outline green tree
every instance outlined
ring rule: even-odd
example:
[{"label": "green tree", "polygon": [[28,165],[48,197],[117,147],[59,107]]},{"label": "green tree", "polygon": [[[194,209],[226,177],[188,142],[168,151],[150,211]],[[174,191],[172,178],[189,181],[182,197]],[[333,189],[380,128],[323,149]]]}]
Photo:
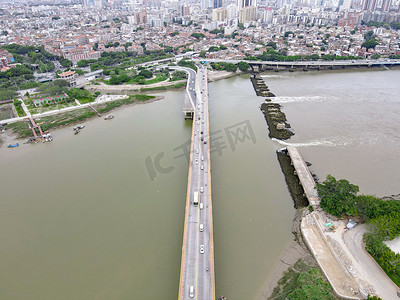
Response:
[{"label": "green tree", "polygon": [[378,54],[377,54],[373,54],[371,57],[371,59],[378,59],[382,56]]},{"label": "green tree", "polygon": [[211,46],[210,48],[209,46],[208,52],[216,52],[220,50],[220,48],[216,46]]},{"label": "green tree", "polygon": [[79,62],[78,60],[77,66],[80,67],[87,67],[89,64],[90,63],[86,60],[80,60]]},{"label": "green tree", "polygon": [[266,46],[269,47],[270,47],[276,50],[277,49],[277,45],[276,42],[271,41],[269,42],[268,42]]},{"label": "green tree", "polygon": [[241,63],[240,61],[237,65],[239,69],[240,70],[244,72],[245,72],[249,69],[250,65],[246,62],[241,61]]},{"label": "green tree", "polygon": [[64,67],[69,67],[73,65],[72,61],[68,60],[69,59],[60,58],[59,60],[60,64]]},{"label": "green tree", "polygon": [[358,186],[351,184],[347,180],[343,179],[337,181],[332,175],[328,175],[326,179],[323,183],[317,183],[316,187],[318,194],[321,199],[321,203],[320,204],[323,209],[334,216],[341,217],[343,213],[350,215],[357,215],[357,210],[355,206],[356,195],[359,190]]},{"label": "green tree", "polygon": [[238,67],[237,66],[236,64],[230,63],[226,63],[224,67],[224,70],[231,72],[236,72]]},{"label": "green tree", "polygon": [[196,38],[198,40],[205,37],[206,36],[202,33],[192,33],[191,36]]},{"label": "green tree", "polygon": [[153,73],[151,71],[147,70],[141,70],[139,74],[137,75],[142,76],[146,78],[150,78],[153,77]]},{"label": "green tree", "polygon": [[284,33],[284,37],[288,37],[291,33],[294,37],[295,35],[292,31],[288,31]]},{"label": "green tree", "polygon": [[367,50],[371,48],[373,48],[374,49],[376,45],[380,44],[377,41],[373,40],[367,40],[369,41],[365,41],[364,44],[363,42],[361,46],[366,48]]}]

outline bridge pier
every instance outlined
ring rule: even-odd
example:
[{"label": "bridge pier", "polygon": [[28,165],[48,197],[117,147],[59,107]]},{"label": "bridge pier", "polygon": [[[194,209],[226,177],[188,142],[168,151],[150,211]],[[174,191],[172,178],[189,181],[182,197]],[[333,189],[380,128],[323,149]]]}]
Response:
[{"label": "bridge pier", "polygon": [[189,119],[193,120],[194,116],[194,112],[192,111],[183,111],[184,113],[184,117],[185,119]]}]

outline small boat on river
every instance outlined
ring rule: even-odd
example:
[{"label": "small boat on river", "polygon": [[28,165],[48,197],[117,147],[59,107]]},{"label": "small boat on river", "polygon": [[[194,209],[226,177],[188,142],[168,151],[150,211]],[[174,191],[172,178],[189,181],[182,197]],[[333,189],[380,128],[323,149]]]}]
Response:
[{"label": "small boat on river", "polygon": [[83,129],[84,127],[85,129],[85,125],[80,125],[78,126],[73,128],[74,131]]},{"label": "small boat on river", "polygon": [[114,115],[111,115],[111,114],[107,116],[103,119],[106,120],[110,120],[114,118]]},{"label": "small boat on river", "polygon": [[8,144],[8,148],[14,148],[19,146],[19,144],[17,143],[15,144]]}]

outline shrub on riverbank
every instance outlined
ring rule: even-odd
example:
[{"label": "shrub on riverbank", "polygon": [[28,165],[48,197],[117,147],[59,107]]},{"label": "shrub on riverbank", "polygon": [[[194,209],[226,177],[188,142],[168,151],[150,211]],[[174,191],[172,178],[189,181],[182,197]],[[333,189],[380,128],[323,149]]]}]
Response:
[{"label": "shrub on riverbank", "polygon": [[393,212],[389,214],[381,216],[368,222],[370,232],[366,233],[364,237],[366,244],[366,249],[374,258],[390,278],[400,287],[400,255],[393,252],[383,241],[391,240],[400,235],[400,212]]},{"label": "shrub on riverbank", "polygon": [[372,195],[357,195],[359,187],[350,183],[346,179],[337,180],[332,175],[328,175],[326,180],[322,184],[317,182],[316,188],[321,201],[320,205],[325,211],[340,218],[343,214],[360,217],[363,221],[373,219],[390,213],[391,212],[400,212],[400,201],[392,200],[384,201]]},{"label": "shrub on riverbank", "polygon": [[271,299],[279,299],[283,300],[288,299],[294,300],[309,299],[321,300],[320,299],[332,300],[336,299],[331,291],[331,288],[329,284],[323,277],[319,270],[306,265],[301,259],[292,267],[291,267],[284,273],[283,277],[279,280],[278,285],[274,290],[270,298]]}]

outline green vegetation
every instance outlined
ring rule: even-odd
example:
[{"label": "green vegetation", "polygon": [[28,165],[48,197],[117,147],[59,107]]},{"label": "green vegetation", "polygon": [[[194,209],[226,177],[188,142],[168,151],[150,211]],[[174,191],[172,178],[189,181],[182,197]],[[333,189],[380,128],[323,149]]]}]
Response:
[{"label": "green vegetation", "polygon": [[308,55],[304,55],[286,56],[284,52],[278,52],[272,49],[268,49],[268,51],[264,51],[261,55],[257,55],[256,57],[251,56],[247,56],[244,60],[251,60],[274,61],[315,61],[320,59],[329,61],[334,60],[344,60],[365,59],[362,57],[346,56],[326,55],[322,55],[321,57],[317,54]]},{"label": "green vegetation", "polygon": [[19,117],[25,116],[26,115],[22,107],[22,102],[19,100],[15,99],[14,102],[14,106]]},{"label": "green vegetation", "polygon": [[[78,109],[72,112],[64,113],[64,114],[45,117],[41,117],[41,121],[45,124],[41,125],[41,126],[44,131],[63,126],[72,125],[86,120],[93,117],[98,115],[94,112],[86,108]],[[143,101],[150,100],[155,98],[155,96],[143,95],[133,95],[128,98],[120,100],[113,101],[98,105],[97,110],[101,113],[105,113],[117,107],[124,105],[133,103],[139,101]],[[12,130],[19,138],[24,138],[32,136],[32,132],[29,128],[29,122],[22,121],[10,124],[5,127]]]},{"label": "green vegetation", "polygon": [[196,38],[198,40],[205,37],[206,36],[202,33],[192,33],[191,36]]},{"label": "green vegetation", "polygon": [[287,300],[285,299],[294,300],[334,300],[335,298],[332,293],[330,285],[324,278],[318,269],[312,268],[304,263],[302,260],[298,260],[294,266],[289,268],[278,282],[278,286],[274,289],[270,299]]},{"label": "green vegetation", "polygon": [[93,102],[95,98],[94,97],[89,91],[83,89],[75,88],[71,88],[66,92],[69,97],[71,100],[76,99],[82,104],[90,102]]},{"label": "green vegetation", "polygon": [[161,73],[162,74],[157,74],[155,78],[148,80],[147,80],[143,83],[147,85],[156,83],[164,81],[168,79],[169,78],[169,74]]},{"label": "green vegetation", "polygon": [[275,42],[269,41],[271,42],[268,42],[266,46],[269,47],[273,48],[275,51],[277,49],[277,45],[276,42]]},{"label": "green vegetation", "polygon": [[400,255],[393,252],[384,242],[395,238],[400,235],[400,211],[394,211],[384,215],[382,215],[375,219],[368,221],[369,232],[365,234],[364,238],[366,243],[366,249],[374,258],[390,278],[400,287]]},{"label": "green vegetation", "polygon": [[231,72],[236,72],[236,71],[238,67],[236,64],[230,63],[225,63],[222,62],[218,63],[210,63],[210,66],[215,70],[225,70]]},{"label": "green vegetation", "polygon": [[341,217],[343,213],[347,213],[349,215],[355,215],[357,211],[354,211],[355,206],[354,206],[356,195],[359,190],[358,186],[352,185],[346,180],[342,179],[338,181],[332,176],[328,175],[326,180],[321,184],[317,182],[316,188],[321,199],[321,203],[320,204],[323,209],[334,216]]},{"label": "green vegetation", "polygon": [[241,63],[240,61],[237,65],[240,71],[241,70],[242,72],[246,72],[250,67],[250,65],[246,62],[241,61]]},{"label": "green vegetation", "polygon": [[171,78],[170,81],[174,81],[183,80],[187,78],[187,76],[186,72],[182,71],[177,71],[173,73]]},{"label": "green vegetation", "polygon": [[344,214],[359,217],[363,220],[373,219],[390,213],[391,212],[400,212],[400,201],[391,200],[387,201],[384,201],[372,195],[357,195],[359,188],[358,186],[351,184],[346,180],[342,179],[337,181],[332,175],[328,175],[326,180],[322,184],[317,183],[316,188],[321,199],[321,208],[333,215],[340,217]]},{"label": "green vegetation", "polygon": [[[369,21],[366,25],[370,27],[383,27],[387,29],[389,29],[391,28],[395,30],[399,30],[400,28],[400,22],[390,22],[392,23],[379,22]],[[366,24],[363,21],[362,20],[362,25]]]},{"label": "green vegetation", "polygon": [[208,52],[216,52],[221,50],[220,47],[216,46],[211,46],[210,48],[209,46]]},{"label": "green vegetation", "polygon": [[155,91],[165,90],[173,88],[178,89],[183,87],[187,84],[183,82],[180,83],[177,83],[173,85],[166,86],[162,86],[147,88],[142,88],[141,87],[140,92]]},{"label": "green vegetation", "polygon": [[15,90],[9,89],[5,89],[1,88],[0,91],[0,101],[6,100],[10,100],[16,97],[17,96],[17,92]]},{"label": "green vegetation", "polygon": [[372,195],[356,195],[359,189],[358,186],[351,184],[346,180],[342,179],[337,181],[333,176],[328,175],[326,180],[321,184],[317,184],[316,188],[321,199],[321,208],[333,215],[340,217],[344,214],[360,217],[363,220],[367,220],[369,227],[369,232],[365,234],[366,249],[374,258],[393,281],[400,287],[400,254],[396,254],[389,249],[383,242],[394,238],[400,235],[400,201],[394,200],[384,201]]},{"label": "green vegetation", "polygon": [[284,37],[288,37],[289,35],[293,35],[294,38],[295,34],[291,31],[288,31],[284,33]]},{"label": "green vegetation", "polygon": [[372,32],[374,31],[368,31],[368,32],[364,34],[364,37],[365,41],[361,46],[366,48],[367,50],[371,48],[375,48],[375,46],[379,44],[377,40],[376,39],[376,35]]},{"label": "green vegetation", "polygon": [[180,66],[191,68],[196,71],[197,71],[197,67],[195,66],[195,62],[191,60],[188,59],[190,58],[185,58],[181,59],[178,63],[179,67]]},{"label": "green vegetation", "polygon": [[8,129],[11,129],[13,133],[17,134],[18,139],[19,138],[23,138],[28,137],[32,135],[32,132],[30,128],[29,130],[29,126],[28,122],[24,121],[19,121],[21,122],[17,122],[9,124],[5,127]]},{"label": "green vegetation", "polygon": [[65,80],[58,79],[60,80],[55,80],[44,84],[38,87],[37,90],[43,94],[47,95],[51,95],[60,94],[64,92],[68,89],[69,85],[69,83]]},{"label": "green vegetation", "polygon": [[368,41],[364,41],[366,42],[362,43],[361,47],[365,47],[367,50],[371,48],[373,48],[374,49],[376,45],[380,44],[375,40],[370,40]]}]

